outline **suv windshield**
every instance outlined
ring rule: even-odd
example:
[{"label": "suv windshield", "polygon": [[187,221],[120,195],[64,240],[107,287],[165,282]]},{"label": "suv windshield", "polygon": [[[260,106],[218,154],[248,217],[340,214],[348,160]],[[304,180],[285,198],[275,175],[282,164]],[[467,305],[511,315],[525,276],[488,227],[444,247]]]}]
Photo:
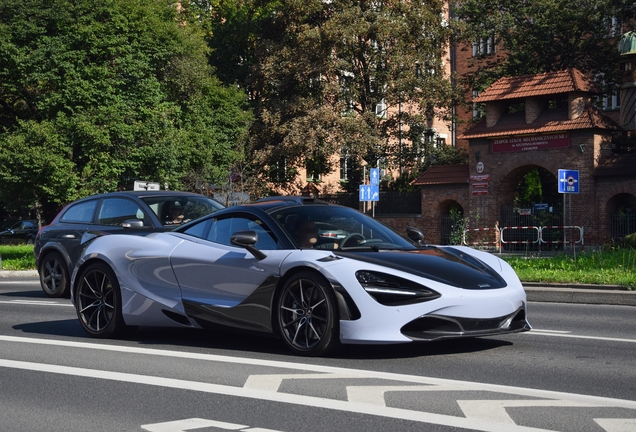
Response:
[{"label": "suv windshield", "polygon": [[185,223],[224,208],[223,205],[209,198],[201,196],[149,196],[141,198],[159,218],[163,225],[173,225]]},{"label": "suv windshield", "polygon": [[352,209],[344,207],[321,205],[308,206],[288,208],[276,212],[271,215],[287,234],[297,248],[352,250],[404,249],[411,250],[419,248],[414,243],[398,234],[388,227],[367,216]]}]

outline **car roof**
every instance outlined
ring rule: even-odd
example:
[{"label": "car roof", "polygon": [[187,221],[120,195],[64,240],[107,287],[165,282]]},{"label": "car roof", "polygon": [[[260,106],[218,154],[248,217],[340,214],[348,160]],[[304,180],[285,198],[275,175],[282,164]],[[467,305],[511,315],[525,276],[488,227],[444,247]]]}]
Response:
[{"label": "car roof", "polygon": [[100,198],[117,196],[132,197],[140,198],[158,196],[204,196],[196,193],[190,192],[178,191],[163,190],[159,191],[119,191],[93,195],[76,201],[81,201],[91,199],[100,199]]}]

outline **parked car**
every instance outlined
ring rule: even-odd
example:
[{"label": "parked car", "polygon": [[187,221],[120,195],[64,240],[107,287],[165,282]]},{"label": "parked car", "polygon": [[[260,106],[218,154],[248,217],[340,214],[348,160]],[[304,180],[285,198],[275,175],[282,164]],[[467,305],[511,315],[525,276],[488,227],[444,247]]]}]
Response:
[{"label": "parked car", "polygon": [[[407,230],[408,238],[358,211],[305,197],[283,197],[225,209],[166,233],[154,233],[139,239],[131,236],[111,235],[91,239],[72,276],[71,295],[81,327],[92,337],[111,338],[137,326],[199,328],[213,325],[278,335],[296,355],[323,355],[343,343],[391,344],[465,337],[488,336],[527,331],[530,327],[526,319],[526,295],[517,275],[506,262],[493,255],[465,247],[421,245],[422,232],[414,228]],[[326,226],[335,236],[320,236]]]},{"label": "parked car", "polygon": [[35,238],[34,253],[42,289],[48,296],[55,297],[67,296],[73,267],[79,258],[83,247],[81,243],[84,234],[95,231],[108,234],[124,233],[143,236],[153,232],[170,230],[183,223],[196,219],[224,208],[222,204],[205,196],[187,192],[165,191],[128,191],[97,195],[76,201],[65,207],[50,224],[40,229]]},{"label": "parked car", "polygon": [[0,232],[0,244],[33,244],[38,231],[38,223],[34,220],[24,220],[17,222],[9,228]]}]

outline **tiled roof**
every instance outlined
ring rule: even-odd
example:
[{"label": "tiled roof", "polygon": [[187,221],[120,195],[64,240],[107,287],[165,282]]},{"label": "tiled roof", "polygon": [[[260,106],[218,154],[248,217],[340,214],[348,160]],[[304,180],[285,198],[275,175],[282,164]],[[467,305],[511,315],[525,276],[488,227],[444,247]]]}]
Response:
[{"label": "tiled roof", "polygon": [[594,176],[619,176],[636,177],[636,153],[629,153],[631,154],[617,155],[597,166],[594,172]]},{"label": "tiled roof", "polygon": [[598,129],[619,130],[621,126],[595,108],[590,106],[576,119],[568,119],[567,109],[545,109],[533,123],[527,125],[524,112],[503,115],[493,127],[486,127],[486,120],[483,119],[457,138],[462,139],[470,139],[503,136],[557,132],[584,129]]},{"label": "tiled roof", "polygon": [[459,165],[441,165],[433,166],[424,172],[420,174],[418,178],[414,180],[411,184],[416,186],[427,185],[456,184],[469,183],[469,168],[468,164],[461,164]]},{"label": "tiled roof", "polygon": [[533,75],[528,75],[502,78],[494,83],[472,101],[476,103],[523,98],[533,96],[552,95],[578,91],[583,92],[600,93],[600,90],[577,69],[570,69],[562,71],[545,73]]}]

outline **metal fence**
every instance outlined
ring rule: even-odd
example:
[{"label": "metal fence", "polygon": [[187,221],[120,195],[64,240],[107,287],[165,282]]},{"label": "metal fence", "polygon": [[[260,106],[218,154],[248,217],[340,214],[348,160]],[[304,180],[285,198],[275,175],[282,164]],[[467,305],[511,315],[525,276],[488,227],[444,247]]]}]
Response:
[{"label": "metal fence", "polygon": [[[501,208],[499,225],[500,229],[507,227],[505,234],[506,244],[502,245],[504,249],[509,251],[522,250],[549,250],[562,248],[561,242],[564,238],[564,233],[562,229],[551,229],[545,232],[542,245],[535,229],[528,229],[523,227],[533,227],[556,226],[563,225],[563,220],[562,205],[559,204],[552,207],[552,212],[548,211],[531,211],[527,214],[522,213],[517,209],[510,205],[503,205]],[[571,237],[570,233],[566,233],[567,237]]]},{"label": "metal fence", "polygon": [[613,241],[617,241],[630,234],[636,232],[636,211],[632,210],[623,211],[611,214],[611,236]]},{"label": "metal fence", "polygon": [[[389,215],[417,215],[421,214],[421,192],[407,192],[387,191],[380,193],[379,201],[375,202],[375,214],[384,216]],[[360,202],[358,193],[338,193],[336,194],[330,194],[320,195],[319,198],[330,203],[337,204],[357,209],[362,209],[362,203]],[[370,204],[367,204],[367,209],[371,208]]]}]

